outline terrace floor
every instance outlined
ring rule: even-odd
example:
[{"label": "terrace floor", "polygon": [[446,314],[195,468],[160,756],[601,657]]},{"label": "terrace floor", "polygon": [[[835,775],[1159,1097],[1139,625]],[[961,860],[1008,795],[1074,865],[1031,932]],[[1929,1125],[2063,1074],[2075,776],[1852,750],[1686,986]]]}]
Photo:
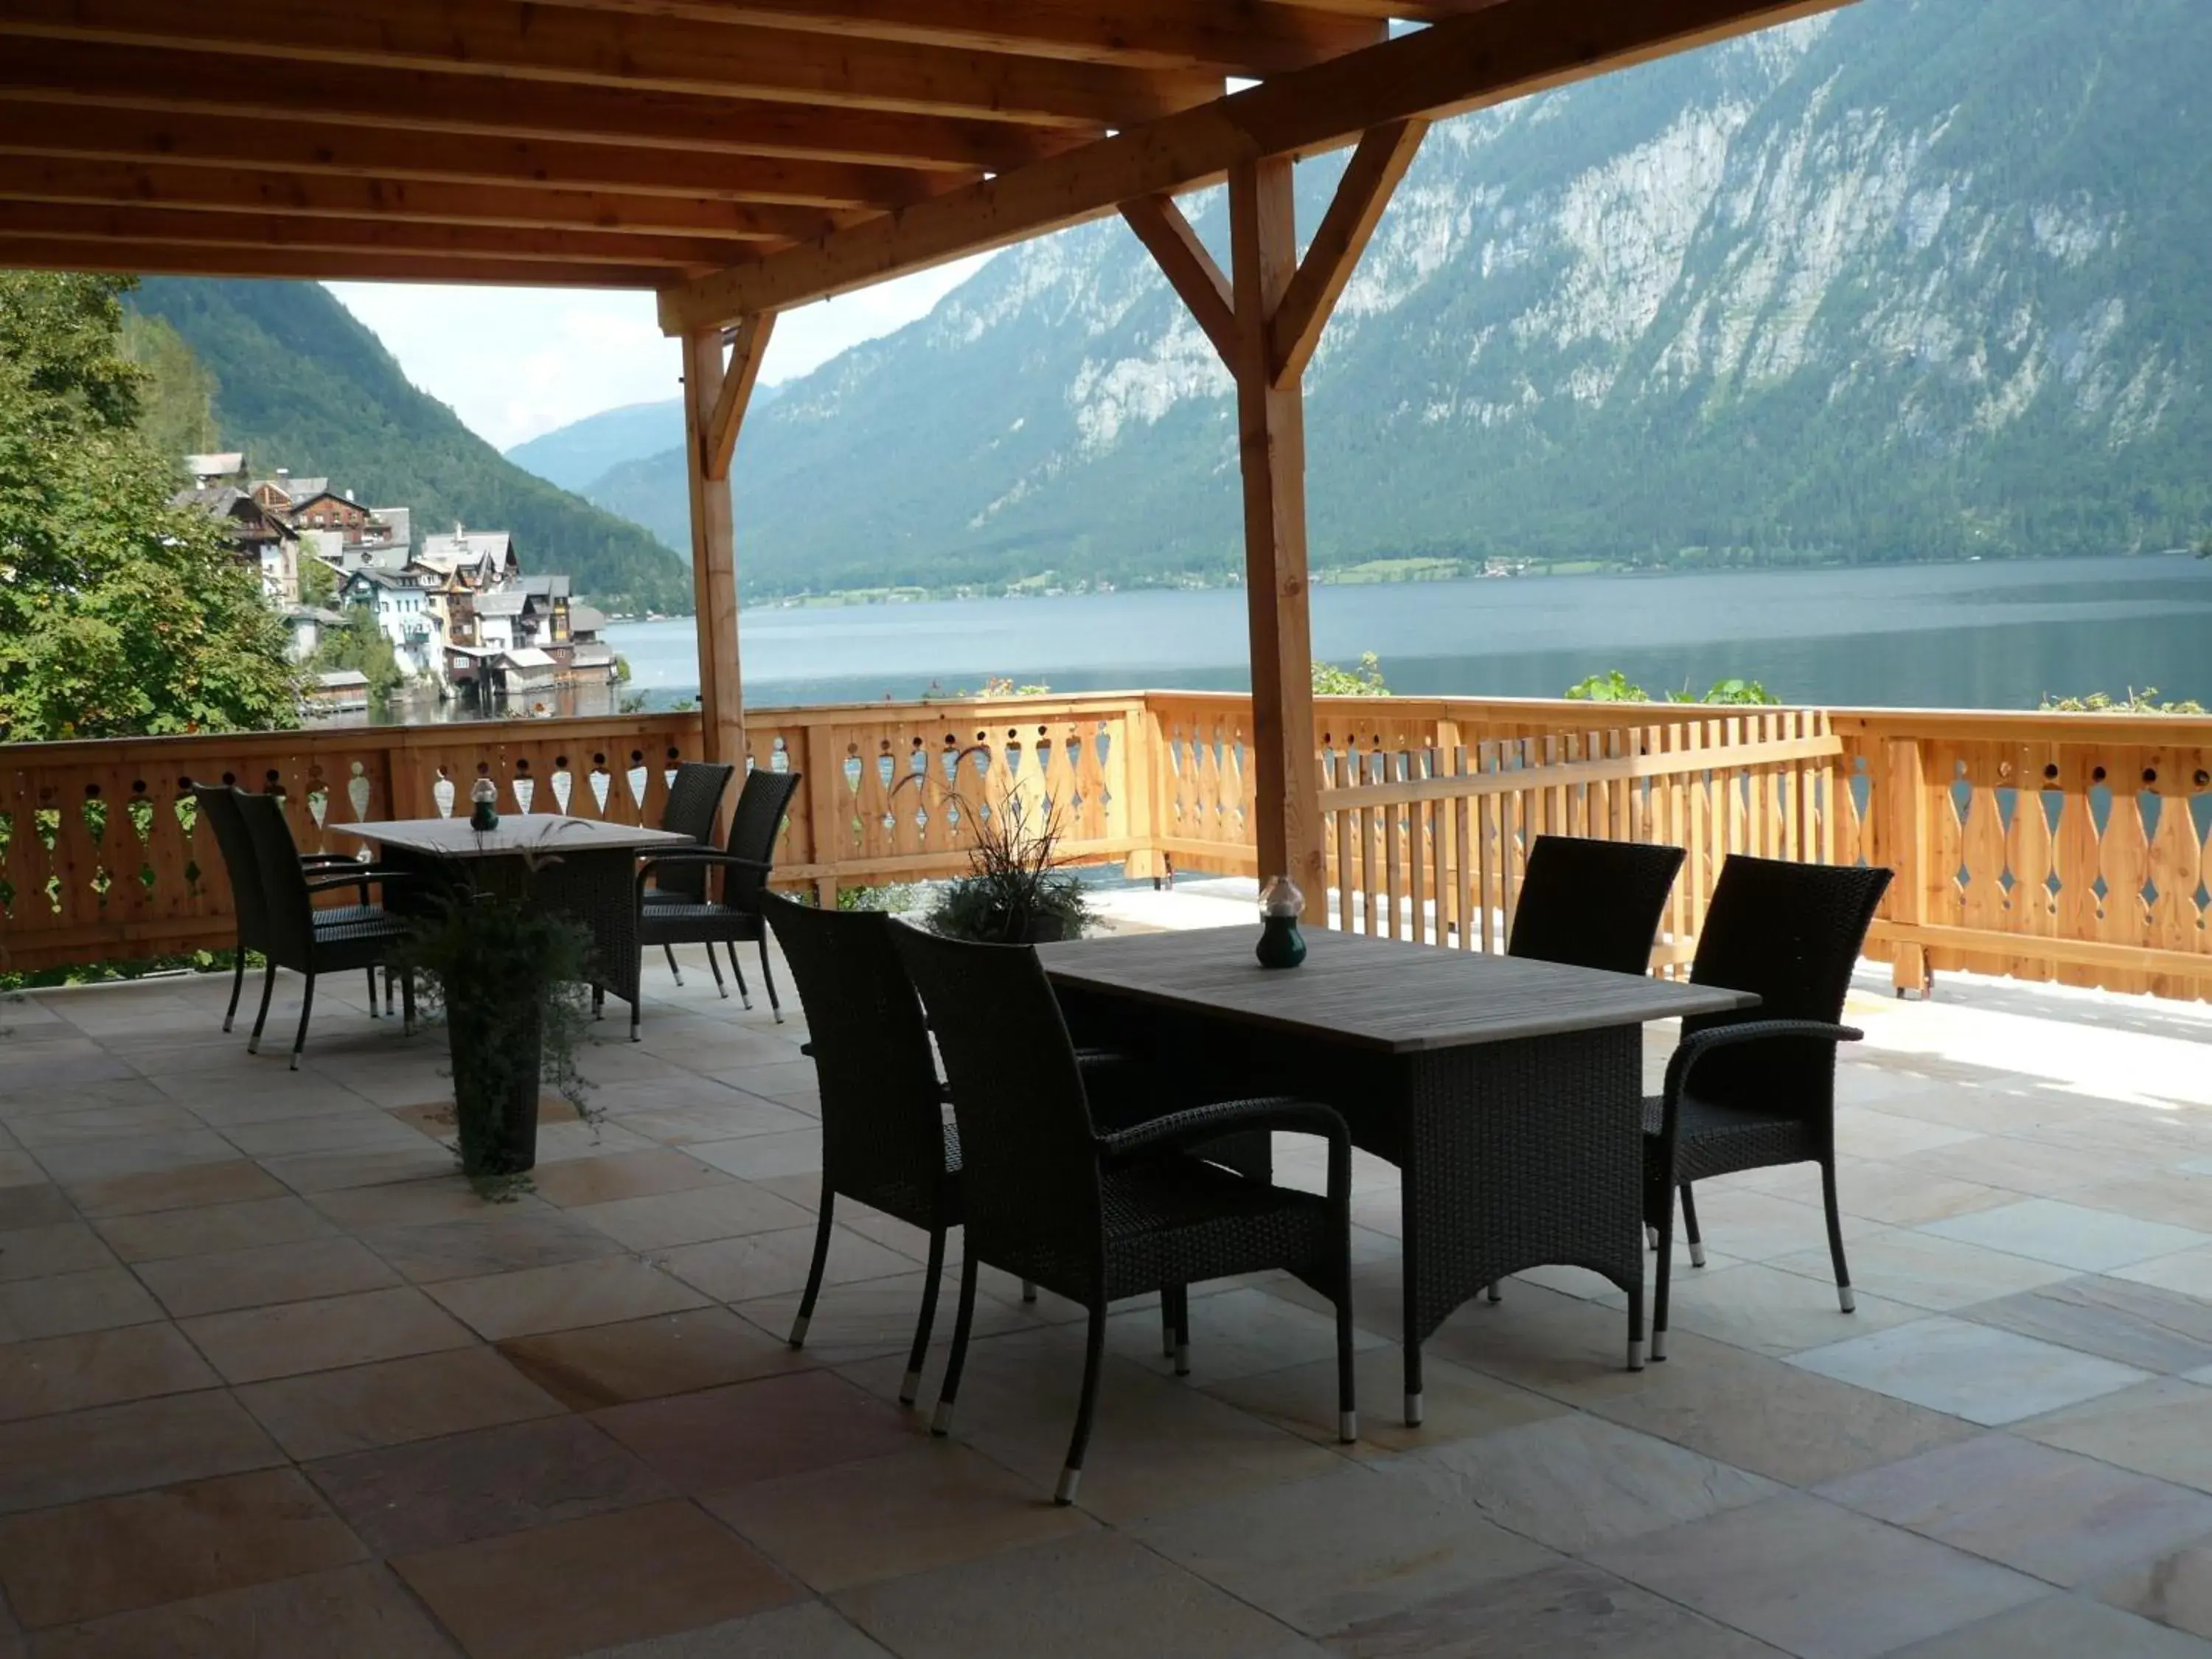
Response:
[{"label": "terrace floor", "polygon": [[[1395,1177],[1365,1164],[1358,1211],[1364,1439],[1334,1445],[1330,1326],[1299,1286],[1267,1279],[1194,1293],[1194,1375],[1173,1378],[1146,1308],[1120,1314],[1080,1506],[1049,1506],[1080,1367],[1076,1310],[988,1275],[955,1435],[939,1442],[894,1401],[924,1262],[921,1236],[867,1212],[842,1211],[830,1278],[803,1353],[784,1345],[812,1237],[819,1139],[803,1031],[649,964],[646,1042],[597,1044],[585,1057],[605,1122],[549,1125],[533,1192],[501,1205],[473,1197],[441,1146],[441,1038],[364,1017],[357,981],[328,981],[302,1072],[218,1031],[227,981],[182,980],[33,995],[0,1010],[0,1655],[691,1659],[1477,1656],[2014,1659],[2212,1653],[2212,1010],[1960,980],[1928,1005],[1894,1002],[1871,973],[1853,1006],[1870,1036],[1845,1063],[1842,1189],[1859,1308],[1837,1312],[1810,1170],[1701,1187],[1710,1265],[1679,1267],[1671,1358],[1628,1375],[1617,1297],[1578,1273],[1534,1273],[1458,1314],[1431,1343],[1425,1428],[1397,1424]],[[1115,901],[1137,923],[1202,917],[1195,892]]]}]

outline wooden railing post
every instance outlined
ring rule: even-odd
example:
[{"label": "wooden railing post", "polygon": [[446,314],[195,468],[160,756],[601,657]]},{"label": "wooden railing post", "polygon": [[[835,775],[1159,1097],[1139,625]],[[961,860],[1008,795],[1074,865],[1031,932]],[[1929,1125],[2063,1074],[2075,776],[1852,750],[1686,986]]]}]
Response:
[{"label": "wooden railing post", "polygon": [[1131,879],[1157,878],[1163,873],[1156,768],[1161,746],[1159,723],[1147,699],[1133,702],[1125,711],[1120,740],[1114,745],[1112,785],[1130,844],[1124,872]]},{"label": "wooden railing post", "polygon": [[[1885,803],[1886,846],[1895,871],[1888,897],[1891,921],[1906,928],[1926,926],[1929,917],[1928,898],[1934,863],[1933,828],[1928,809],[1927,782],[1921,744],[1913,738],[1887,740],[1881,789]],[[1917,938],[1896,940],[1892,957],[1893,983],[1899,994],[1925,994],[1933,981],[1925,946]]]},{"label": "wooden railing post", "polygon": [[810,722],[805,728],[804,750],[809,830],[808,845],[817,868],[815,886],[817,902],[824,909],[836,908],[839,884],[836,866],[846,836],[836,820],[843,788],[842,757],[835,754],[834,730],[825,723]]}]

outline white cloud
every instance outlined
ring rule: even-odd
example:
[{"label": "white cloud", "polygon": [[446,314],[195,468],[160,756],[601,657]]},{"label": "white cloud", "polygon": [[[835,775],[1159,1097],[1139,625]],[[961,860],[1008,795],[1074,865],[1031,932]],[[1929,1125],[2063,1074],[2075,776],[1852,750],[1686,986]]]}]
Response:
[{"label": "white cloud", "polygon": [[[659,331],[653,295],[635,291],[566,290],[337,282],[327,286],[383,342],[413,383],[450,405],[471,429],[501,449],[606,408],[674,397],[679,372],[678,349]],[[850,346],[893,330],[924,314],[982,262],[975,258],[790,312],[780,319],[763,374],[769,383],[805,374]]]}]

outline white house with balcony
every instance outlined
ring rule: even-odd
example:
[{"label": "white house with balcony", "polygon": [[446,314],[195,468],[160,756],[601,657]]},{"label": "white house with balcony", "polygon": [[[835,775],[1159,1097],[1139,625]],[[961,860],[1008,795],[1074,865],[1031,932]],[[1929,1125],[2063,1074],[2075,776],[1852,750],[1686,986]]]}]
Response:
[{"label": "white house with balcony", "polygon": [[370,567],[356,569],[343,576],[339,595],[345,605],[371,609],[380,628],[392,644],[398,667],[410,678],[442,678],[444,670],[445,629],[439,600],[440,579],[435,572],[416,568],[392,571]]}]

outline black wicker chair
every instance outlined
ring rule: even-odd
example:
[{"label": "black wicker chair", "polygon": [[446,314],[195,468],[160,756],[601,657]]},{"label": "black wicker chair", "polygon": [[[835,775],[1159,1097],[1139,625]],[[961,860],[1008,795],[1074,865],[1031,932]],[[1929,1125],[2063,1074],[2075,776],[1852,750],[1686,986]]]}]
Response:
[{"label": "black wicker chair", "polygon": [[1669,893],[1686,854],[1680,847],[1540,835],[1528,857],[1507,950],[1510,956],[1639,975],[1650,970],[1652,948]]},{"label": "black wicker chair", "polygon": [[1893,872],[1885,868],[1840,868],[1731,855],[1723,866],[1692,969],[1692,981],[1758,993],[1762,1000],[1755,1011],[1686,1020],[1661,1094],[1644,1102],[1646,1222],[1656,1231],[1658,1261],[1650,1358],[1663,1360],[1668,1325],[1674,1201],[1678,1190],[1693,1267],[1705,1261],[1692,1191],[1694,1182],[1748,1170],[1806,1162],[1820,1166],[1829,1243],[1841,1310],[1855,1307],[1841,1234],[1835,1170],[1834,1091],[1837,1043],[1858,1040],[1863,1033],[1838,1023],[1866,933]]},{"label": "black wicker chair", "polygon": [[[713,947],[719,943],[726,948],[744,1005],[750,1009],[750,995],[735,948],[738,942],[756,941],[769,1001],[778,1024],[781,1017],[759,902],[772,872],[775,848],[791,799],[802,781],[801,773],[749,772],[734,811],[726,849],[678,848],[641,860],[638,873],[640,950],[659,945],[669,950],[676,944],[704,944],[719,989],[728,994]],[[696,901],[647,898],[647,880],[665,888],[665,875],[688,866],[702,871],[718,867],[723,873],[720,899],[704,894]],[[638,1034],[640,1012],[633,1004],[631,1036]]]},{"label": "black wicker chair", "polygon": [[[701,846],[712,846],[716,813],[735,767],[720,763],[681,762],[669,788],[659,828],[684,836]],[[654,884],[645,891],[645,903],[699,904],[707,899],[707,867],[700,865],[672,865],[656,875]],[[680,969],[672,945],[664,946],[670,970],[679,986],[682,982]]]},{"label": "black wicker chair", "polygon": [[[260,1005],[248,1048],[258,1054],[279,966],[290,969],[305,976],[299,1025],[290,1058],[291,1069],[297,1069],[312,1012],[316,980],[320,974],[362,968],[369,973],[372,1012],[375,999],[374,970],[408,933],[407,919],[374,906],[356,906],[326,915],[317,910],[313,901],[317,891],[374,881],[388,890],[417,879],[412,873],[357,864],[346,870],[312,875],[303,866],[281,802],[272,796],[238,793],[234,800],[251,843],[260,883],[265,932],[261,947],[267,963]],[[412,1030],[414,1007],[412,975],[402,975],[403,1010],[407,1030]]]},{"label": "black wicker chair", "polygon": [[[191,784],[198,813],[211,830],[232,890],[236,933],[234,982],[222,1028],[226,1033],[233,1030],[249,952],[265,952],[267,912],[258,862],[248,830],[236,805],[239,793],[231,784]],[[349,874],[360,890],[360,905],[320,909],[317,915],[328,922],[360,915],[369,904],[370,878],[362,876],[361,861],[342,853],[300,854],[299,864],[312,875],[333,872]],[[370,1015],[378,1015],[374,969],[369,969]]]},{"label": "black wicker chair", "polygon": [[901,1402],[914,1404],[936,1310],[948,1229],[960,1224],[961,1151],[957,1128],[948,1122],[927,1026],[891,934],[898,924],[883,913],[827,911],[763,892],[759,907],[784,954],[807,1018],[821,1099],[823,1178],[817,1237],[810,1272],[788,1340],[794,1349],[803,1346],[820,1291],[831,1237],[834,1201],[839,1194],[893,1216],[930,1234],[928,1270]]},{"label": "black wicker chair", "polygon": [[[1189,1283],[1266,1269],[1287,1269],[1333,1301],[1337,1311],[1340,1438],[1358,1437],[1352,1370],[1349,1243],[1350,1140],[1344,1121],[1328,1107],[1283,1098],[1239,1101],[1169,1114],[1116,1133],[1098,1133],[1088,1107],[1083,1074],[1052,988],[1032,948],[965,944],[901,927],[892,934],[933,1028],[951,1084],[959,1133],[965,1237],[957,1327],[932,1430],[948,1432],[973,1322],[977,1267],[986,1261],[1085,1304],[1089,1318],[1085,1365],[1075,1427],[1054,1497],[1065,1504],[1076,1494],[1096,1407],[1109,1303],[1155,1291],[1161,1292],[1187,1348]],[[1227,1133],[1253,1130],[1301,1132],[1326,1137],[1329,1146],[1328,1195],[1322,1198],[1240,1176],[1187,1153]]]}]

